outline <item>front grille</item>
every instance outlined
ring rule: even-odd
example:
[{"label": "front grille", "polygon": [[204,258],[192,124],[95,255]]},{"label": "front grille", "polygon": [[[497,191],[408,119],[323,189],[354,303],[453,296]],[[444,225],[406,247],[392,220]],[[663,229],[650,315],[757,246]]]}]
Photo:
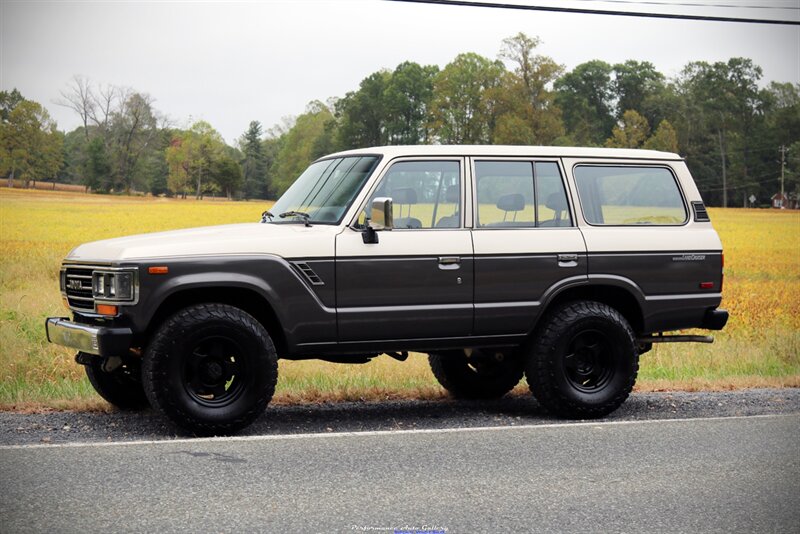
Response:
[{"label": "front grille", "polygon": [[70,267],[65,268],[65,290],[69,306],[75,309],[94,311],[94,302],[92,286],[92,268]]}]

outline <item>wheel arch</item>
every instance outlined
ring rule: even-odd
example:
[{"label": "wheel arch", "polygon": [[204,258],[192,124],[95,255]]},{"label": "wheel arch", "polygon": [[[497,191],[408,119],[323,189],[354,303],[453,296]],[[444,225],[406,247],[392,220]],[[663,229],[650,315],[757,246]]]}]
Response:
[{"label": "wheel arch", "polygon": [[644,306],[644,298],[639,288],[632,281],[619,277],[591,277],[587,283],[575,284],[557,289],[545,298],[540,316],[534,331],[543,318],[551,311],[569,302],[584,300],[600,302],[617,310],[628,322],[635,333],[642,333],[645,329]]},{"label": "wheel arch", "polygon": [[150,319],[147,330],[146,338],[150,338],[157,327],[167,318],[182,309],[196,304],[209,303],[226,304],[240,309],[251,315],[264,326],[272,339],[278,355],[286,354],[288,349],[288,341],[279,318],[270,302],[256,290],[247,287],[223,285],[194,287],[178,290],[168,295],[160,304]]}]

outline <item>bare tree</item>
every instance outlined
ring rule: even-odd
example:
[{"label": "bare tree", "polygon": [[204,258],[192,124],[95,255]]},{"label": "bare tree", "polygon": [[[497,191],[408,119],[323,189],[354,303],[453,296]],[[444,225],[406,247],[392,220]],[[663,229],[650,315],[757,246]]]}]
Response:
[{"label": "bare tree", "polygon": [[89,136],[88,126],[90,118],[95,115],[96,99],[89,80],[79,75],[75,75],[68,86],[60,92],[61,98],[55,101],[56,104],[73,110],[78,114],[83,124],[85,136],[88,142]]}]

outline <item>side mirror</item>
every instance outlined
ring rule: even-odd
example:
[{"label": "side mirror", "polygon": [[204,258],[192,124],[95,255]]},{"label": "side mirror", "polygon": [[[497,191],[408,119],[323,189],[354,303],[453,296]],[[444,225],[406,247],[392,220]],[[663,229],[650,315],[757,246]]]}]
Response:
[{"label": "side mirror", "polygon": [[393,227],[393,202],[391,197],[376,197],[372,203],[372,218],[369,225],[375,230],[391,230]]},{"label": "side mirror", "polygon": [[362,235],[363,242],[366,244],[375,244],[379,242],[377,231],[384,230],[391,230],[393,227],[393,211],[392,198],[386,197],[378,197],[373,200],[372,205],[372,218],[366,221],[366,227]]}]

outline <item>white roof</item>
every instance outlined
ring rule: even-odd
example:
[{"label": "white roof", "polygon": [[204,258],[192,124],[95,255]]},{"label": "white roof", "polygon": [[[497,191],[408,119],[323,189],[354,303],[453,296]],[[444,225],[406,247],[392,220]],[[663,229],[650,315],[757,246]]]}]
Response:
[{"label": "white roof", "polygon": [[389,158],[404,156],[479,156],[508,157],[563,157],[596,158],[624,158],[670,160],[682,160],[681,156],[673,153],[649,150],[588,147],[491,145],[400,145],[392,146],[373,147],[340,152],[329,156],[337,156],[363,154],[379,154]]}]

